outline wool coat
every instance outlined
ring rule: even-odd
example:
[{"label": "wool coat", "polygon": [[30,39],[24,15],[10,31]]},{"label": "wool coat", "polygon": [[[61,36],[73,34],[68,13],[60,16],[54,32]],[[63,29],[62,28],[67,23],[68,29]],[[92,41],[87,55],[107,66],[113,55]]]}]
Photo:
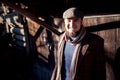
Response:
[{"label": "wool coat", "polygon": [[[71,70],[70,77],[71,75],[72,80],[106,80],[106,68],[105,63],[106,63],[105,59],[104,48],[104,39],[97,35],[90,33],[86,32],[86,34],[79,44],[81,45],[81,47],[79,51],[77,52],[79,53],[76,57],[76,59],[74,63],[71,65],[74,65],[74,70]],[[60,80],[64,79],[62,77],[63,70],[62,72],[63,62],[64,46],[63,44],[62,50],[61,48],[59,53],[57,53],[58,56],[56,58],[56,64],[54,69],[53,72],[51,79],[52,80]],[[64,40],[63,39],[62,43],[65,44],[66,41]]]}]

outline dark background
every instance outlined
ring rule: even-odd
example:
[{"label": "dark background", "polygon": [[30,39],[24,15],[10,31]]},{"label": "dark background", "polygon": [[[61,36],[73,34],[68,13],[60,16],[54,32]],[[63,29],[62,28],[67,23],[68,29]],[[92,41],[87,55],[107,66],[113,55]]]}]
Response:
[{"label": "dark background", "polygon": [[14,2],[22,3],[28,6],[29,7],[28,10],[29,11],[32,13],[36,14],[37,16],[46,15],[53,15],[61,17],[62,12],[66,9],[70,7],[75,6],[79,8],[84,12],[84,14],[92,15],[97,14],[107,14],[116,13],[120,13],[120,8],[119,10],[120,4],[117,0],[9,0],[11,1],[6,0],[9,2],[16,3]]}]

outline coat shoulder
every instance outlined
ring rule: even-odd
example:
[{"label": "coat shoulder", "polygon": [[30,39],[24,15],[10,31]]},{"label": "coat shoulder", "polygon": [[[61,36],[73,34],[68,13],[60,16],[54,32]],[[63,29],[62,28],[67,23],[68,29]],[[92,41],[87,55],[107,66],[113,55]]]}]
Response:
[{"label": "coat shoulder", "polygon": [[92,33],[89,33],[87,34],[90,39],[103,40],[104,40],[102,37],[96,34]]},{"label": "coat shoulder", "polygon": [[104,39],[100,36],[96,34],[92,33],[86,33],[86,35],[84,39],[86,41],[94,44],[97,43],[104,43]]}]

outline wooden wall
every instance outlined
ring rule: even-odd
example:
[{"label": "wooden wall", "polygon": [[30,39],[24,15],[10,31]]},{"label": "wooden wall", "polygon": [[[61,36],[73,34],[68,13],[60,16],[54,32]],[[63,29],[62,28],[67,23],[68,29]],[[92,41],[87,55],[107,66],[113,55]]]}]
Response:
[{"label": "wooden wall", "polygon": [[87,16],[85,19],[85,23],[84,24],[86,27],[88,29],[92,32],[101,36],[104,40],[104,45],[106,57],[107,62],[106,65],[107,76],[107,80],[115,80],[116,72],[114,72],[114,70],[116,67],[115,65],[114,67],[116,56],[115,58],[117,50],[120,46],[120,33],[119,35],[120,31],[120,14],[113,14],[111,15],[106,15],[90,16],[91,17]]}]

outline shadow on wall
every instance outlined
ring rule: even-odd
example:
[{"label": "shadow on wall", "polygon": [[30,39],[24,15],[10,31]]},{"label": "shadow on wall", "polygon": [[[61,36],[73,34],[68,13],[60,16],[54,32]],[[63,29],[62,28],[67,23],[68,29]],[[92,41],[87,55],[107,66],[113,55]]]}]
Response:
[{"label": "shadow on wall", "polygon": [[120,46],[117,50],[115,57],[114,67],[114,71],[116,80],[120,80]]},{"label": "shadow on wall", "polygon": [[[91,32],[94,32],[104,30],[112,29],[119,28],[120,24],[120,21],[113,21],[115,22],[104,23],[106,24],[101,24],[96,26],[86,27],[87,30]],[[116,26],[113,26],[114,25]]]}]

